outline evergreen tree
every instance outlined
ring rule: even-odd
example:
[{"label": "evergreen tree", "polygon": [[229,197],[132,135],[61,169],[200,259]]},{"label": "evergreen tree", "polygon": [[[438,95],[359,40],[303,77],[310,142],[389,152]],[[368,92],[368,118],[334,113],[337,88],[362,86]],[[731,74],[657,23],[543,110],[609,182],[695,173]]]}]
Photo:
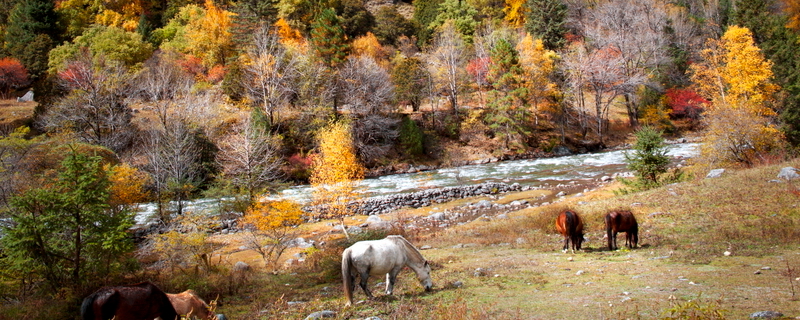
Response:
[{"label": "evergreen tree", "polygon": [[634,171],[636,180],[632,181],[624,179],[621,181],[627,186],[632,187],[634,191],[651,189],[660,185],[659,177],[663,174],[667,172],[667,166],[669,163],[669,158],[666,154],[667,148],[664,142],[661,132],[656,130],[649,126],[645,126],[635,132],[636,141],[633,147],[633,154],[626,153],[624,154],[628,168]]},{"label": "evergreen tree", "polygon": [[413,111],[418,111],[423,99],[427,94],[426,90],[429,86],[430,79],[430,75],[425,67],[425,63],[421,60],[415,57],[408,58],[402,55],[398,55],[395,60],[394,67],[391,73],[392,82],[395,84],[395,96],[396,100],[406,102],[412,106]]},{"label": "evergreen tree", "polygon": [[345,61],[350,49],[350,45],[343,28],[341,20],[332,9],[325,9],[319,15],[312,25],[311,36],[311,42],[319,57],[330,67],[334,67],[339,65]]},{"label": "evergreen tree", "polygon": [[8,54],[22,62],[35,79],[47,69],[42,67],[42,62],[46,65],[47,58],[46,53],[42,56],[40,52],[46,52],[50,50],[59,33],[58,27],[58,17],[55,11],[54,2],[47,0],[25,0],[18,3],[10,13],[5,32],[5,49]]},{"label": "evergreen tree", "polygon": [[434,30],[428,28],[429,25],[435,20],[439,13],[440,4],[444,2],[444,0],[414,0],[413,3],[414,9],[413,22],[417,24],[418,29],[417,30],[418,45],[421,47],[428,43],[433,38]]},{"label": "evergreen tree", "polygon": [[444,0],[439,6],[438,16],[426,27],[434,31],[435,31],[447,21],[451,21],[453,25],[462,36],[465,42],[471,43],[478,24],[477,17],[479,12],[474,7],[465,1],[457,0]]},{"label": "evergreen tree", "polygon": [[133,224],[132,214],[125,212],[111,213],[110,208],[109,175],[100,156],[92,156],[73,150],[64,160],[59,174],[51,183],[22,193],[11,200],[11,214],[14,224],[4,230],[5,234],[1,241],[5,255],[2,259],[9,259],[19,272],[33,273],[46,279],[54,289],[72,285],[80,285],[90,273],[101,273],[110,271],[114,261],[134,249],[126,230]]},{"label": "evergreen tree", "polygon": [[277,0],[261,1],[263,0],[238,0],[232,10],[236,14],[233,18],[231,29],[233,37],[232,41],[238,52],[243,52],[252,41],[253,36],[261,24],[268,25],[274,24],[277,20]]},{"label": "evergreen tree", "polygon": [[559,49],[565,45],[566,41],[565,36],[568,31],[566,27],[567,7],[562,0],[528,0],[527,5],[525,30],[537,38],[541,38],[547,49],[552,50]]},{"label": "evergreen tree", "polygon": [[491,63],[487,78],[493,85],[493,89],[488,94],[488,106],[484,120],[495,135],[504,140],[506,148],[524,149],[523,141],[530,132],[526,122],[531,117],[528,108],[528,90],[524,84],[523,71],[519,63],[519,54],[511,43],[505,39],[500,39],[491,51]]}]

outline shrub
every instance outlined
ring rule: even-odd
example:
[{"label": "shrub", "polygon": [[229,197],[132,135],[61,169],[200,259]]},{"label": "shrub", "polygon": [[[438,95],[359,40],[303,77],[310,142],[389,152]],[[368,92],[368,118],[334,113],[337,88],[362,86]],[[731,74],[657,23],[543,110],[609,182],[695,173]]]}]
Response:
[{"label": "shrub", "polygon": [[414,156],[422,155],[424,151],[424,134],[415,121],[408,116],[404,116],[400,128],[400,144],[409,155]]}]

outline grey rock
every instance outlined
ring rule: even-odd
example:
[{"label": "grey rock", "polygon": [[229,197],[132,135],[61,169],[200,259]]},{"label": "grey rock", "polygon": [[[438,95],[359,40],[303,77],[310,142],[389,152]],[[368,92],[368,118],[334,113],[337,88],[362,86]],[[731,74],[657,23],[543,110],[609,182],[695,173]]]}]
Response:
[{"label": "grey rock", "polygon": [[776,319],[784,316],[783,315],[783,314],[779,312],[773,311],[760,311],[754,313],[750,315],[750,319]]},{"label": "grey rock", "polygon": [[436,212],[432,214],[430,214],[427,218],[430,220],[434,220],[441,221],[446,220],[445,214],[442,212]]},{"label": "grey rock", "polygon": [[781,179],[788,180],[792,180],[800,178],[800,174],[797,173],[797,169],[792,167],[785,167],[783,168],[782,168],[777,177]]},{"label": "grey rock", "polygon": [[305,318],[305,320],[309,320],[325,318],[332,318],[336,316],[336,312],[328,310],[323,310],[325,311],[321,311],[315,312],[309,315]]},{"label": "grey rock", "polygon": [[706,178],[717,178],[722,176],[722,175],[725,171],[725,169],[712,169],[714,170],[710,170],[709,172],[706,176]]},{"label": "grey rock", "polygon": [[372,223],[381,222],[382,220],[379,216],[375,215],[369,215],[365,221],[367,223]]}]

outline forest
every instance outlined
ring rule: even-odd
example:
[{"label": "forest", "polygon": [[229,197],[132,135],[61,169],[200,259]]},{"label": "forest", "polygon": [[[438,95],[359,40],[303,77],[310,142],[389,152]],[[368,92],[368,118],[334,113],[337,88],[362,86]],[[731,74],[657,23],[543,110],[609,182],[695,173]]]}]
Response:
[{"label": "forest", "polygon": [[[503,160],[548,155],[564,149],[574,153],[591,152],[627,143],[640,128],[654,129],[664,136],[698,135],[704,142],[699,164],[708,167],[750,167],[796,157],[800,129],[800,0],[415,0],[411,1],[343,0],[0,0],[0,98],[9,103],[33,91],[35,108],[31,117],[1,119],[0,142],[0,309],[33,312],[42,297],[57,297],[54,314],[76,314],[76,301],[102,285],[152,277],[152,256],[171,261],[173,269],[215,272],[205,253],[196,251],[183,260],[174,252],[207,247],[201,235],[193,238],[167,232],[143,240],[132,237],[133,213],[139,203],[157,203],[160,222],[203,233],[212,227],[183,211],[184,201],[204,197],[229,199],[226,210],[244,217],[268,242],[286,240],[285,226],[295,226],[312,215],[293,202],[261,202],[263,196],[288,185],[306,183],[319,186],[315,201],[329,206],[326,216],[342,219],[350,214],[346,204],[353,196],[352,181],[375,175],[399,172],[410,165],[455,166],[487,158]],[[655,176],[638,188],[658,186]],[[282,251],[259,252],[272,260]],[[152,253],[142,258],[143,245]]]}]

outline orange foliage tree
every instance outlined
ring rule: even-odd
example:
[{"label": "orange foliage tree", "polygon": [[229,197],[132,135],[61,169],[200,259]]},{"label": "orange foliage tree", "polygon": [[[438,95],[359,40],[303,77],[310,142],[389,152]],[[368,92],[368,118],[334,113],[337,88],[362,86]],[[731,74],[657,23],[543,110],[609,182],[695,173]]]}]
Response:
[{"label": "orange foliage tree", "polygon": [[344,225],[344,217],[354,214],[348,204],[357,201],[356,185],[364,176],[364,168],[357,158],[353,143],[353,139],[349,124],[345,122],[333,122],[317,134],[318,152],[313,161],[310,181],[313,187],[314,204],[322,207],[327,216],[339,219],[345,235],[350,238]]},{"label": "orange foliage tree", "polygon": [[0,98],[7,99],[11,91],[27,85],[30,83],[27,70],[18,60],[14,58],[7,57],[0,59]]},{"label": "orange foliage tree", "polygon": [[186,28],[186,32],[187,48],[189,52],[202,60],[204,65],[209,68],[219,64],[224,64],[227,57],[234,53],[231,31],[232,19],[233,13],[222,9],[216,6],[211,0],[207,0],[205,4],[205,14],[199,19],[190,21]]}]

